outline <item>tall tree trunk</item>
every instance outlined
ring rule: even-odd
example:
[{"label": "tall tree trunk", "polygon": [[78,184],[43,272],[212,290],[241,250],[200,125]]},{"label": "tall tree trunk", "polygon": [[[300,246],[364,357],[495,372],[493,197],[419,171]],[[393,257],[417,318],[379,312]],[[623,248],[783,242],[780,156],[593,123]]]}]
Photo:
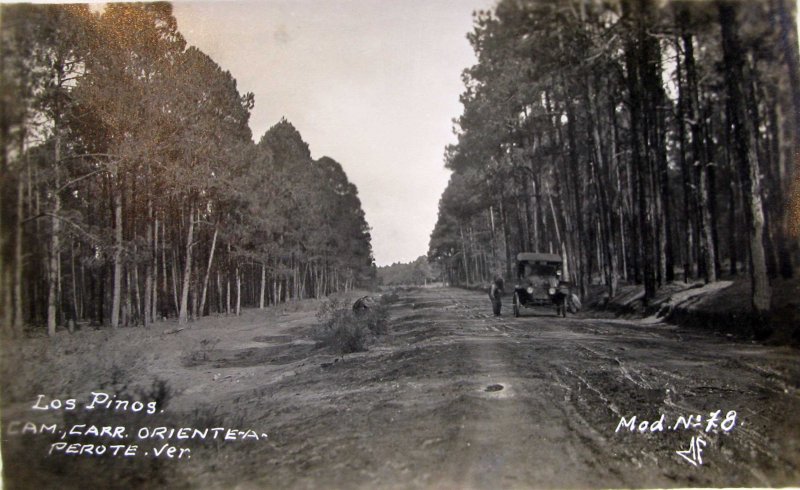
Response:
[{"label": "tall tree trunk", "polygon": [[503,201],[502,193],[499,201],[501,220],[501,224],[504,240],[505,259],[506,276],[509,280],[512,279],[512,260],[509,245],[510,238],[508,225],[507,214]]},{"label": "tall tree trunk", "polygon": [[172,281],[173,303],[174,312],[177,314],[180,310],[180,302],[178,290],[178,268],[179,264],[177,254],[174,247],[172,250],[172,258],[171,275]]},{"label": "tall tree trunk", "polygon": [[141,293],[139,285],[139,278],[138,265],[134,263],[133,266],[133,272],[132,276],[134,293],[135,293],[135,304],[136,318],[135,322],[137,325],[141,318],[142,314],[142,302]]},{"label": "tall tree trunk", "polygon": [[744,198],[750,247],[750,273],[752,284],[752,305],[755,312],[761,315],[770,309],[771,293],[767,275],[763,236],[764,221],[758,161],[755,152],[756,139],[754,129],[746,111],[745,91],[743,90],[744,76],[744,59],[742,53],[743,48],[739,38],[735,4],[719,1],[718,6],[722,37],[723,56],[725,67],[725,77],[728,93],[728,100],[733,118],[732,124],[734,129],[735,148]]},{"label": "tall tree trunk", "polygon": [[[659,87],[655,96],[654,108],[656,112],[656,132],[658,140],[656,149],[657,161],[657,181],[659,185],[658,193],[660,206],[659,239],[660,257],[660,272],[663,283],[674,281],[674,250],[672,236],[672,194],[669,179],[669,170],[667,158],[666,139],[666,123],[664,113],[660,108],[664,105],[666,97],[663,92],[663,88]],[[663,69],[660,61],[657,65],[660,73]],[[661,55],[659,50],[659,60]]]},{"label": "tall tree trunk", "polygon": [[555,210],[553,203],[552,196],[548,195],[549,206],[554,223],[555,231],[556,235],[556,239],[559,244],[563,244],[562,239],[558,224],[557,216]]},{"label": "tall tree trunk", "polygon": [[465,280],[464,284],[467,285],[470,283],[469,269],[469,265],[466,246],[466,241],[464,236],[463,227],[461,223],[459,223],[459,232],[461,240],[462,252],[462,261],[464,269],[464,274]]},{"label": "tall tree trunk", "polygon": [[[12,275],[7,266],[5,251],[8,234],[6,231],[7,223],[5,219],[3,210],[0,207],[0,325],[0,333],[6,334],[5,329],[11,329],[10,336],[15,336],[13,329],[13,320]],[[8,133],[8,127],[5,123],[5,118],[0,118],[0,191],[3,191],[3,184],[7,181],[8,155],[7,143]],[[0,70],[2,67],[2,57],[0,57]]]},{"label": "tall tree trunk", "polygon": [[218,227],[215,225],[212,241],[211,249],[209,254],[209,258],[206,269],[203,282],[203,287],[198,312],[198,316],[202,316],[204,314],[204,310],[206,301],[208,286],[209,279],[213,261],[215,249],[218,233]]},{"label": "tall tree trunk", "polygon": [[582,297],[586,296],[591,279],[591,250],[586,241],[588,239],[584,223],[582,182],[581,173],[579,167],[579,158],[577,144],[576,116],[572,102],[568,100],[566,105],[568,150],[570,178],[567,180],[572,183],[573,190],[572,195],[577,227],[576,254],[578,258],[577,265],[577,273],[580,291]]},{"label": "tall tree trunk", "polygon": [[133,284],[131,271],[131,267],[127,267],[124,269],[125,281],[125,294],[123,312],[121,323],[124,326],[128,326],[134,323],[134,315],[132,297]]},{"label": "tall tree trunk", "polygon": [[72,304],[71,312],[72,318],[71,317],[72,323],[70,324],[74,330],[74,324],[79,320],[78,305],[78,293],[77,278],[75,261],[74,240],[70,245],[70,265]]},{"label": "tall tree trunk", "polygon": [[261,263],[261,275],[260,288],[259,309],[265,309],[266,287],[266,267],[265,263]]},{"label": "tall tree trunk", "polygon": [[[720,250],[718,224],[719,219],[717,181],[716,150],[717,144],[712,135],[714,130],[712,126],[712,118],[711,108],[707,105],[708,114],[705,119],[709,122],[705,125],[706,131],[704,134],[706,161],[710,164],[706,167],[707,179],[708,204],[710,237],[707,237],[707,241],[711,247],[712,254],[709,258],[712,260],[716,278],[718,278],[722,269],[720,257]],[[709,100],[707,104],[712,103]]]},{"label": "tall tree trunk", "polygon": [[[114,222],[114,258],[113,281],[111,323],[112,328],[118,328],[120,323],[121,294],[122,278],[122,247],[123,239],[122,216],[122,191],[121,178],[117,167],[112,176],[112,185],[117,188],[112,190],[113,194]],[[119,167],[119,162],[114,165]]]},{"label": "tall tree trunk", "polygon": [[618,283],[618,270],[611,211],[609,207],[609,200],[608,193],[610,186],[608,180],[609,170],[609,163],[604,157],[599,129],[600,115],[594,102],[594,97],[591,91],[591,87],[587,80],[586,87],[586,100],[589,111],[589,119],[592,144],[594,151],[593,158],[589,159],[590,169],[592,173],[599,207],[598,211],[599,215],[598,227],[601,240],[597,240],[605,261],[605,278],[609,291],[609,297],[613,298],[616,294]]},{"label": "tall tree trunk", "polygon": [[[766,204],[768,208],[773,209],[777,215],[773,220],[773,232],[777,256],[779,272],[784,279],[790,279],[793,275],[793,260],[787,220],[791,214],[787,209],[787,196],[791,188],[786,177],[787,161],[786,154],[783,150],[785,139],[791,141],[791,137],[787,138],[784,121],[783,110],[786,110],[777,104],[778,94],[772,94],[772,103],[767,107],[770,130],[770,137],[772,160],[776,168],[773,171],[769,186],[780,191],[771,193],[772,199]],[[771,92],[778,91],[774,88]]]},{"label": "tall tree trunk", "polygon": [[[24,194],[24,190],[21,175],[17,183],[17,217],[15,229],[14,258],[13,278],[13,320],[12,333],[14,337],[18,336],[22,331],[24,320],[23,316],[22,297],[23,269],[23,236]],[[10,294],[12,291],[8,290]]]},{"label": "tall tree trunk", "polygon": [[231,288],[230,271],[227,271],[226,276],[226,296],[225,313],[229,315],[232,309],[232,295]]},{"label": "tall tree trunk", "polygon": [[[531,185],[533,190],[532,195],[533,202],[532,207],[532,219],[530,235],[530,249],[535,251],[539,249],[539,232],[540,228],[539,223],[543,207],[542,203],[540,185],[538,185],[536,175],[531,180]],[[491,233],[495,233],[493,229]]]},{"label": "tall tree trunk", "polygon": [[497,253],[497,241],[495,225],[494,220],[494,216],[493,207],[494,206],[490,205],[487,211],[488,213],[488,217],[490,233],[490,244],[492,257],[491,268],[491,274],[494,276],[500,274],[500,270]]},{"label": "tall tree trunk", "polygon": [[80,269],[81,272],[80,277],[80,300],[78,308],[78,318],[82,320],[86,320],[85,312],[85,308],[86,298],[89,296],[90,292],[86,283],[85,270],[84,264],[81,264]]},{"label": "tall tree trunk", "polygon": [[[165,318],[168,317],[168,299],[167,297],[169,293],[168,282],[167,265],[166,254],[167,250],[166,233],[166,220],[162,227],[161,253],[162,275],[162,289],[164,297],[162,301],[161,315]],[[175,293],[175,298],[177,301],[177,296]]]},{"label": "tall tree trunk", "polygon": [[146,249],[148,252],[148,259],[145,265],[145,278],[144,307],[143,323],[145,328],[149,328],[153,320],[151,308],[152,304],[153,276],[155,268],[153,258],[155,255],[155,249],[153,245],[153,213],[152,202],[149,198],[147,202],[146,243]]},{"label": "tall tree trunk", "polygon": [[701,248],[703,256],[705,279],[708,284],[716,281],[715,254],[716,247],[713,240],[713,235],[710,208],[708,174],[708,166],[712,164],[707,160],[704,148],[701,127],[702,118],[700,113],[698,89],[698,79],[695,65],[692,36],[684,31],[683,40],[687,78],[687,85],[689,96],[687,100],[688,112],[691,119],[690,125],[692,138],[692,153],[697,176],[697,194],[700,213]]},{"label": "tall tree trunk", "polygon": [[630,97],[631,152],[632,166],[636,172],[637,190],[639,256],[641,260],[645,290],[644,301],[648,301],[654,297],[656,288],[654,265],[655,261],[655,242],[653,234],[653,219],[649,196],[651,188],[650,159],[645,149],[648,141],[649,127],[646,115],[651,108],[647,107],[644,84],[651,90],[655,77],[653,73],[650,44],[654,42],[647,34],[646,11],[651,7],[649,2],[641,2],[632,12],[630,2],[625,1],[622,6],[626,14],[632,14],[634,19],[633,29],[635,34],[625,45],[625,62],[627,70],[627,81]]},{"label": "tall tree trunk", "polygon": [[279,261],[275,257],[274,262],[273,278],[272,276],[273,282],[272,288],[273,300],[273,305],[279,305],[278,279]]},{"label": "tall tree trunk", "polygon": [[158,304],[158,270],[158,243],[159,221],[155,217],[153,225],[153,242],[152,246],[153,253],[151,258],[152,264],[153,283],[152,286],[152,297],[150,300],[150,305],[148,309],[150,317],[153,322],[157,320]]},{"label": "tall tree trunk", "polygon": [[224,313],[223,296],[223,287],[222,282],[221,275],[218,268],[216,276],[217,292],[217,301],[218,313]]},{"label": "tall tree trunk", "polygon": [[194,236],[194,209],[191,208],[188,216],[189,222],[186,245],[186,255],[184,272],[183,276],[179,314],[179,324],[184,325],[188,323],[188,296],[190,284],[192,264],[192,252]]},{"label": "tall tree trunk", "polygon": [[619,269],[622,276],[627,282],[628,276],[628,271],[625,226],[625,218],[630,212],[630,208],[627,197],[623,192],[621,173],[622,162],[619,157],[618,148],[621,148],[616,109],[617,105],[616,101],[611,100],[608,109],[611,126],[612,135],[611,139],[612,147],[611,151],[617,200],[616,205],[612,202],[612,208],[618,208],[619,238],[620,249],[618,263],[621,258],[621,265]]},{"label": "tall tree trunk", "polygon": [[54,143],[55,148],[54,155],[54,191],[52,195],[53,204],[52,208],[50,250],[48,272],[47,330],[50,337],[54,336],[56,331],[58,300],[58,259],[60,251],[60,230],[61,224],[59,214],[61,210],[61,203],[59,191],[60,183],[61,137],[58,131],[58,124],[56,124]]},{"label": "tall tree trunk", "polygon": [[241,315],[241,308],[242,284],[240,270],[238,266],[235,269],[236,287],[237,291],[236,310],[236,314],[237,316]]},{"label": "tall tree trunk", "polygon": [[194,271],[198,266],[194,262],[190,273],[190,294],[188,311],[190,319],[197,319],[200,315],[199,310],[198,285],[197,280],[197,276],[200,274]]},{"label": "tall tree trunk", "polygon": [[[683,229],[685,233],[683,256],[684,282],[694,277],[694,240],[693,209],[694,195],[693,172],[686,156],[687,151],[686,122],[687,91],[683,79],[681,57],[679,53],[676,57],[676,67],[678,87],[678,111],[679,159],[682,179],[683,209]],[[693,37],[684,30],[688,27],[689,17],[687,8],[681,8],[679,12],[677,21],[682,33],[681,37],[685,54],[687,44],[691,45]],[[680,48],[677,40],[675,40],[676,50]]]}]

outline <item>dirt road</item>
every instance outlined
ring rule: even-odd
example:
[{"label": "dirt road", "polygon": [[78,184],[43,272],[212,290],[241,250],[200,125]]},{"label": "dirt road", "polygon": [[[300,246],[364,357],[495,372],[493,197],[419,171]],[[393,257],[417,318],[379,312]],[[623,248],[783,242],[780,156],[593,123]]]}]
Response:
[{"label": "dirt road", "polygon": [[[392,310],[391,335],[363,353],[296,368],[295,374],[263,387],[260,407],[268,407],[260,421],[270,427],[273,444],[246,480],[255,487],[263,485],[306,487],[435,487],[440,488],[750,486],[799,484],[800,460],[800,365],[797,351],[753,345],[660,324],[648,325],[628,321],[558,318],[546,310],[519,319],[511,317],[507,304],[505,316],[495,319],[483,294],[449,288],[408,292]],[[693,436],[704,440],[699,459],[681,457],[676,451],[690,449]],[[664,414],[664,431],[638,433],[641,420],[655,422]],[[689,422],[697,427],[676,426],[679,417],[702,416]],[[636,415],[636,432],[617,425]],[[711,412],[722,411],[706,433]]]},{"label": "dirt road", "polygon": [[[797,350],[762,346],[668,325],[581,317],[559,318],[546,309],[513,319],[507,299],[502,318],[493,317],[485,294],[453,289],[420,289],[401,294],[400,300],[391,306],[390,333],[370,345],[368,352],[339,356],[315,349],[309,337],[314,312],[300,311],[264,322],[255,317],[225,326],[224,336],[201,356],[159,357],[150,371],[169,378],[178,393],[169,410],[188,413],[198,405],[214,406],[217,414],[269,433],[269,441],[234,450],[224,446],[197,452],[189,462],[170,462],[174,480],[191,487],[214,488],[561,488],[797,485],[800,481],[800,364]],[[186,346],[221,333],[201,325],[173,336]]]}]

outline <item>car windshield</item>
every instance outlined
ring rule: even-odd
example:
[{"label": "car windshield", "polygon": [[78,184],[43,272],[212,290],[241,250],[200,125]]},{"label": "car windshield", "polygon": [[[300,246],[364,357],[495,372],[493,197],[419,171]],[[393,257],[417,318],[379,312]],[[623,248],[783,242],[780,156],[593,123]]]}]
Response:
[{"label": "car windshield", "polygon": [[519,268],[518,272],[521,277],[540,276],[555,276],[560,268],[560,264],[554,263],[538,262],[536,263],[524,262],[519,264]]}]

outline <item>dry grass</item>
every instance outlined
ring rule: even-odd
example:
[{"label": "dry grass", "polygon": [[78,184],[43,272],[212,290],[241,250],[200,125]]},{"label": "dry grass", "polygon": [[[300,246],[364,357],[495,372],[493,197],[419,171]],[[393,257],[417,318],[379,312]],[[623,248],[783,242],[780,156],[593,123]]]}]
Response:
[{"label": "dry grass", "polygon": [[[95,329],[87,328],[71,334],[60,329],[55,338],[39,337],[4,341],[0,358],[0,414],[4,423],[30,417],[58,425],[83,424],[103,426],[232,427],[244,428],[262,425],[263,412],[251,410],[252,398],[243,397],[241,390],[246,382],[250,388],[269,382],[268,376],[259,381],[259,374],[281,372],[281,365],[304,360],[314,346],[302,344],[314,329],[314,313],[330,300],[301,300],[263,310],[245,309],[240,317],[212,316],[191,323],[179,332],[175,322],[160,322],[150,328]],[[251,442],[230,444],[220,440],[193,441],[191,460],[178,463],[160,458],[137,457],[129,458],[46,456],[53,438],[42,435],[22,435],[3,439],[3,462],[6,475],[14,475],[4,482],[6,488],[153,488],[185,488],[207,478],[224,463],[241,460],[258,467],[255,457],[268,446]],[[159,410],[169,409],[155,415],[90,411],[36,413],[30,409],[39,394],[52,398],[76,398],[80,404],[89,400],[91,391],[102,391],[119,399],[155,401]],[[355,291],[334,296],[335,303],[349,308],[353,301],[367,292]],[[359,322],[368,338],[382,331],[377,321],[363,319]],[[230,357],[223,368],[211,366],[208,359],[221,351]],[[251,351],[264,354],[253,358],[238,358]],[[187,367],[182,360],[193,357],[198,361]],[[264,333],[276,332],[276,341]]]}]

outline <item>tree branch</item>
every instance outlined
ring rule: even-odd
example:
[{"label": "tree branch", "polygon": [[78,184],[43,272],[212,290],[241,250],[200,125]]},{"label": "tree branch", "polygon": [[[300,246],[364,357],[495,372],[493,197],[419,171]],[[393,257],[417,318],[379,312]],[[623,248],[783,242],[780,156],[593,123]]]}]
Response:
[{"label": "tree branch", "polygon": [[65,217],[57,215],[53,213],[47,212],[42,212],[37,215],[27,218],[21,221],[21,224],[24,224],[30,221],[45,217],[50,217],[55,218],[73,227],[89,238],[98,243],[102,241],[99,237],[86,230],[79,225],[73,221]]},{"label": "tree branch", "polygon": [[72,155],[63,157],[59,160],[59,164],[68,160],[72,160],[82,158],[86,158],[90,157],[95,158],[97,157],[116,158],[116,155],[105,153],[86,153],[88,154]]},{"label": "tree branch", "polygon": [[59,193],[68,187],[80,181],[100,173],[107,172],[104,168],[84,175],[66,183],[54,191]]}]

